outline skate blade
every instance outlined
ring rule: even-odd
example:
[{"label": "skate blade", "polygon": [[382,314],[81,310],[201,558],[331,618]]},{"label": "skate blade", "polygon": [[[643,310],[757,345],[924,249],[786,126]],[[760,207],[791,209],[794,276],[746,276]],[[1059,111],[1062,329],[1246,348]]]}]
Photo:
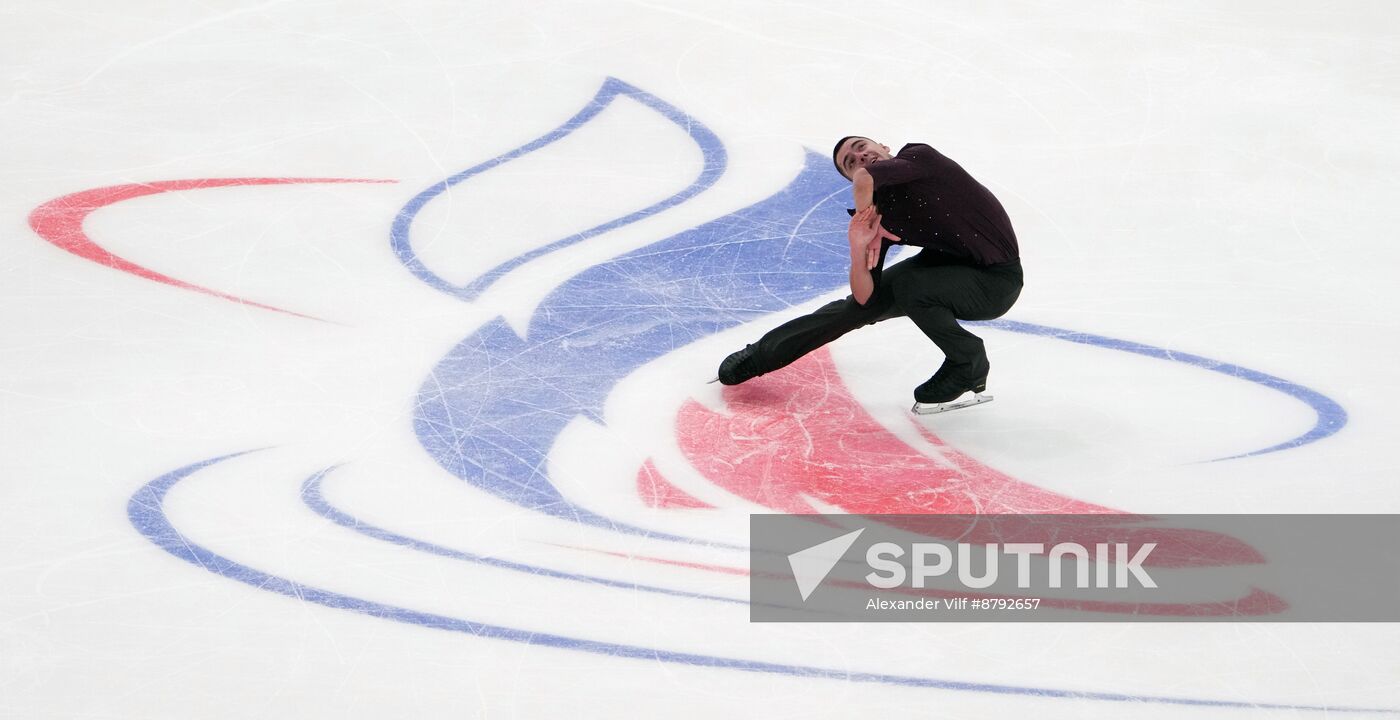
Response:
[{"label": "skate blade", "polygon": [[915,415],[926,415],[937,414],[979,405],[992,401],[995,396],[984,394],[975,394],[970,398],[960,399],[944,403],[925,403],[915,402],[911,410]]}]

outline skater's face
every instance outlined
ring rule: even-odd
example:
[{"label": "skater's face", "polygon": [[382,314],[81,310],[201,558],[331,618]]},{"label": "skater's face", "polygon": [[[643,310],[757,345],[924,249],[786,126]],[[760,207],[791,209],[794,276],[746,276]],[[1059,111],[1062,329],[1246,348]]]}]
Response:
[{"label": "skater's face", "polygon": [[851,178],[856,169],[867,166],[875,162],[891,158],[890,149],[886,146],[864,137],[853,137],[845,142],[837,153],[837,163],[841,172],[847,179]]}]

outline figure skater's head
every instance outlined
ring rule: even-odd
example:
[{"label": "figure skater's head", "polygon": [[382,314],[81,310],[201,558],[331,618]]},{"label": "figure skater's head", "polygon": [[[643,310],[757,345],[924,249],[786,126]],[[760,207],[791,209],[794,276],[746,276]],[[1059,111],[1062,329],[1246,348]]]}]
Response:
[{"label": "figure skater's head", "polygon": [[874,162],[892,158],[889,147],[863,136],[847,136],[840,139],[834,147],[832,157],[838,171],[847,179],[851,179],[853,173],[858,168],[867,166]]}]

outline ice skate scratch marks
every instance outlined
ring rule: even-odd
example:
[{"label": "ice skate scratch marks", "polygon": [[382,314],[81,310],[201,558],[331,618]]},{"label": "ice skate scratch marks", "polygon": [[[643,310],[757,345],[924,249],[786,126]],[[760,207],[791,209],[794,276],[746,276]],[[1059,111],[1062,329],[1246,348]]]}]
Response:
[{"label": "ice skate scratch marks", "polygon": [[[808,151],[800,172],[784,190],[752,206],[585,270],[564,283],[541,302],[523,339],[500,319],[492,320],[457,345],[435,368],[420,388],[415,408],[414,429],[427,452],[449,472],[506,500],[546,514],[627,533],[663,535],[600,516],[566,499],[546,476],[547,458],[556,439],[577,416],[603,424],[602,407],[617,383],[645,364],[717,332],[808,300],[826,291],[845,271],[845,215],[833,194],[842,183],[820,155]],[[775,239],[790,237],[783,264],[771,262]]]},{"label": "ice skate scratch marks", "polygon": [[109,252],[90,238],[83,229],[84,220],[96,210],[130,199],[168,192],[227,187],[269,185],[351,183],[394,183],[390,180],[332,178],[227,178],[223,179],[195,179],[160,181],[95,188],[60,197],[42,204],[31,213],[29,220],[32,229],[48,242],[79,257],[152,281],[209,295],[241,304],[310,319],[317,319],[295,312],[255,302],[183,281],[146,268]]},{"label": "ice skate scratch marks", "polygon": [[[525,338],[518,337],[502,320],[492,321],[462,341],[435,368],[420,388],[415,408],[415,430],[426,451],[449,472],[504,499],[539,512],[616,531],[663,536],[597,514],[565,498],[546,476],[547,459],[558,434],[577,416],[602,424],[602,405],[616,384],[646,363],[717,332],[815,298],[844,283],[848,263],[843,246],[845,185],[816,153],[808,152],[803,169],[783,191],[748,208],[582,271],[553,291],[537,308]],[[1283,392],[1310,405],[1319,417],[1318,426],[1303,436],[1243,455],[1272,452],[1314,441],[1336,431],[1346,420],[1338,405],[1314,391],[1229,364],[1134,343],[1022,323],[1004,322],[992,326],[1188,363]],[[774,238],[790,238],[777,264]],[[1034,496],[1036,504],[1063,501],[1048,494]],[[1032,498],[1028,485],[1012,484],[1025,494]]]},{"label": "ice skate scratch marks", "polygon": [[[938,447],[940,463],[900,441],[869,416],[841,381],[825,348],[778,372],[722,391],[732,414],[712,412],[694,400],[684,403],[677,417],[677,435],[688,462],[710,481],[737,496],[784,513],[817,512],[805,498],[812,498],[852,513],[1026,514],[1119,512],[1059,495],[1010,477],[946,445],[928,431],[924,435]],[[1345,411],[1332,400],[1312,390],[1243,367],[1127,341],[1010,321],[998,321],[990,326],[1182,362],[1267,386],[1303,401],[1317,412],[1317,425],[1307,433],[1290,441],[1225,459],[1263,454],[1301,445],[1335,433],[1346,421]]]},{"label": "ice skate scratch marks", "polygon": [[[712,186],[724,172],[727,162],[726,151],[716,135],[702,123],[657,97],[618,79],[609,77],[585,107],[557,128],[522,146],[474,166],[429,187],[410,200],[395,218],[391,232],[391,246],[401,262],[413,275],[432,287],[465,300],[473,300],[499,278],[529,261],[568,246],[627,225],[681,203]],[[699,175],[691,184],[676,194],[640,210],[530,250],[488,270],[464,286],[455,286],[426,267],[412,248],[411,231],[415,218],[428,203],[454,186],[474,176],[547,146],[569,135],[593,119],[619,97],[627,97],[648,107],[684,130],[699,147],[703,156],[703,164]]]},{"label": "ice skate scratch marks", "polygon": [[[681,414],[682,447],[689,460],[722,487],[740,497],[787,512],[815,512],[806,499],[860,513],[944,513],[928,516],[955,523],[950,513],[1071,513],[1051,533],[1061,540],[1077,540],[1109,526],[1132,543],[1154,542],[1159,548],[1147,564],[1157,567],[1212,567],[1260,563],[1264,559],[1249,546],[1225,535],[1185,529],[1138,526],[1145,518],[1070,499],[1015,480],[948,447],[942,464],[937,464],[884,431],[847,392],[825,351],[819,351],[782,372],[727,391],[734,416],[715,414],[692,402]],[[1253,615],[1280,612],[1287,603],[1261,590],[1233,600],[1180,603],[1069,603],[1061,607],[1083,611],[1179,616]],[[329,505],[320,494],[321,478],[308,483],[304,496],[313,510],[351,530],[421,552],[518,570],[526,566],[453,551],[373,526]],[[691,508],[705,505],[668,484],[651,462],[645,462],[637,479],[639,491],[656,505]],[[977,542],[1007,541],[1007,537],[987,537],[987,527],[907,526],[908,530]],[[667,563],[712,572],[743,573],[735,569],[642,556],[643,561]],[[1026,542],[1043,539],[1048,523],[1041,517],[1025,538]],[[551,577],[600,583],[599,579],[544,570]],[[791,435],[811,436],[813,443],[791,443]],[[634,587],[646,592],[664,592],[653,587]]]},{"label": "ice skate scratch marks", "polygon": [[738,496],[785,513],[817,513],[806,496],[856,514],[902,513],[907,514],[1100,514],[1120,511],[1077,500],[1016,480],[946,445],[940,446],[943,463],[936,462],[888,432],[852,396],[836,372],[829,354],[824,348],[777,373],[723,390],[731,415],[712,412],[694,400],[685,402],[677,417],[677,434],[688,461],[713,483]]},{"label": "ice skate scratch marks", "polygon": [[636,479],[637,493],[649,507],[660,508],[713,508],[713,506],[694,497],[677,487],[666,479],[651,460],[647,460],[638,472]]},{"label": "ice skate scratch marks", "polygon": [[647,661],[782,675],[1002,695],[1182,706],[1397,714],[1395,710],[1384,708],[1334,707],[1068,690],[1054,688],[960,681],[937,678],[896,675],[722,657],[563,636],[545,632],[512,628],[432,613],[359,598],[277,576],[236,561],[203,546],[174,527],[163,507],[168,492],[178,483],[205,468],[246,453],[238,453],[194,463],[157,478],[136,491],[127,505],[128,518],[140,533],[167,553],[199,568],[258,589],[277,593],[301,603],[311,603],[410,625],[464,634],[474,637]]},{"label": "ice skate scratch marks", "polygon": [[[543,473],[551,446],[566,424],[579,415],[601,423],[602,403],[619,380],[650,360],[683,347],[700,338],[808,300],[840,285],[845,272],[844,218],[839,201],[821,206],[845,186],[828,169],[825,157],[809,152],[803,169],[783,192],[744,210],[581,273],[546,299],[524,339],[498,321],[465,339],[442,361],[420,390],[415,427],[423,444],[444,467],[484,489],[538,512],[627,532],[644,532],[592,514],[565,501]],[[400,622],[492,638],[638,659],[782,674],[993,693],[1199,706],[1286,707],[1223,701],[1067,691],[863,673],[667,651],[497,626],[378,603],[268,574],[219,555],[191,541],[172,526],[163,508],[165,493],[184,478],[223,459],[213,459],[159,477],[133,495],[128,510],[132,524],[155,544],[176,557],[228,578],[297,599]],[[782,267],[772,265],[773,240],[792,231]],[[430,553],[428,545],[399,536],[378,538]],[[662,293],[651,281],[658,277],[673,278]]]}]

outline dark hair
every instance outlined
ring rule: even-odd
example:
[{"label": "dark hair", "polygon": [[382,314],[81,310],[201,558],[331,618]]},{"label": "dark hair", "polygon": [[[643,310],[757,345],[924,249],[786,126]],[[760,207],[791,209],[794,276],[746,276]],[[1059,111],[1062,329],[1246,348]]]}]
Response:
[{"label": "dark hair", "polygon": [[832,159],[836,167],[843,177],[847,177],[837,160],[837,155],[843,144],[847,141],[856,138],[861,138],[865,136],[845,136],[839,140],[834,147],[832,153]]}]

